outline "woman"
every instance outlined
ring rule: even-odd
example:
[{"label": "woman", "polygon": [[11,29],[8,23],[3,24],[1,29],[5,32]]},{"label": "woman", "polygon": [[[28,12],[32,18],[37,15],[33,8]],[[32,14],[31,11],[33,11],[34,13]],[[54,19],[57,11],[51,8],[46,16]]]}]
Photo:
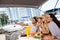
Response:
[{"label": "woman", "polygon": [[42,35],[42,36],[50,33],[49,32],[46,21],[46,19],[43,15],[42,17],[38,17],[37,21],[38,20],[37,26],[38,24],[38,31],[40,31]]},{"label": "woman", "polygon": [[47,34],[49,34],[48,23],[47,24],[46,18],[47,17],[43,16],[43,24],[44,32],[42,33]]},{"label": "woman", "polygon": [[[53,14],[47,14],[45,16],[47,18],[47,22],[48,22],[48,27],[52,35],[55,36],[57,39],[60,40],[60,28],[59,28],[59,24],[58,24],[59,23],[56,17]],[[57,23],[58,22],[58,23]]]},{"label": "woman", "polygon": [[39,33],[42,37],[43,27],[42,29],[43,24],[42,21],[42,17],[38,17],[37,20],[38,21],[37,24],[38,29],[37,27],[37,33]]},{"label": "woman", "polygon": [[58,21],[54,14],[50,13],[52,14],[49,14],[52,19],[53,17],[53,20],[57,25],[60,29],[60,21]]},{"label": "woman", "polygon": [[38,17],[37,19],[38,23],[37,21],[38,31],[42,32],[43,31],[42,26],[43,26],[42,17]]}]

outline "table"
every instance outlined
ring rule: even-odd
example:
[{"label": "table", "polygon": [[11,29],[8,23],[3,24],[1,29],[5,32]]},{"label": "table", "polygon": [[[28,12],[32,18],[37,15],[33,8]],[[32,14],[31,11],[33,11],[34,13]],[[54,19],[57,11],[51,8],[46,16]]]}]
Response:
[{"label": "table", "polygon": [[17,40],[40,40],[42,39],[38,39],[31,37],[21,37],[19,35]]},{"label": "table", "polygon": [[18,39],[16,40],[38,40],[40,39],[36,39],[31,37],[21,37]]},{"label": "table", "polygon": [[5,34],[0,34],[0,40],[6,40]]},{"label": "table", "polygon": [[25,28],[21,26],[16,24],[9,24],[11,25],[7,25],[3,27],[4,30],[10,32],[18,30],[17,31],[24,29],[22,28]]}]

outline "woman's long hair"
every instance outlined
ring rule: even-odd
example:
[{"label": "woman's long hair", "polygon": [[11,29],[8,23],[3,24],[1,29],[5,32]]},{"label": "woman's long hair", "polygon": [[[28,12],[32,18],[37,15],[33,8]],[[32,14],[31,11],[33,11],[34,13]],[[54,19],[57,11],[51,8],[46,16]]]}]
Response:
[{"label": "woman's long hair", "polygon": [[57,25],[60,29],[60,21],[58,21],[54,14],[50,13],[52,14],[49,14],[52,19],[53,17],[53,20]]}]

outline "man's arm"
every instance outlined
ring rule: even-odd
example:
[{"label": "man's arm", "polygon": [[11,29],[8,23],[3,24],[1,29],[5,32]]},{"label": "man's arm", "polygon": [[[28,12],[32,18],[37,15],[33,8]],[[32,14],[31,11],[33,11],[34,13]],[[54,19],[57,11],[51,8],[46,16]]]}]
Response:
[{"label": "man's arm", "polygon": [[23,26],[28,26],[28,24],[18,23],[16,21],[16,24]]}]

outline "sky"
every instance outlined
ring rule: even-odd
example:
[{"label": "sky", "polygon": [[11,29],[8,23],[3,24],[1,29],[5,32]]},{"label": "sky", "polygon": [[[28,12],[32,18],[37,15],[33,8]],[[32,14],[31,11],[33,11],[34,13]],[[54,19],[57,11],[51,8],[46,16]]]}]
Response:
[{"label": "sky", "polygon": [[[48,1],[44,3],[41,7],[41,10],[44,11],[48,10],[53,9],[57,1],[58,0],[48,0]],[[56,8],[60,8],[60,0],[59,0],[57,5]]]}]

